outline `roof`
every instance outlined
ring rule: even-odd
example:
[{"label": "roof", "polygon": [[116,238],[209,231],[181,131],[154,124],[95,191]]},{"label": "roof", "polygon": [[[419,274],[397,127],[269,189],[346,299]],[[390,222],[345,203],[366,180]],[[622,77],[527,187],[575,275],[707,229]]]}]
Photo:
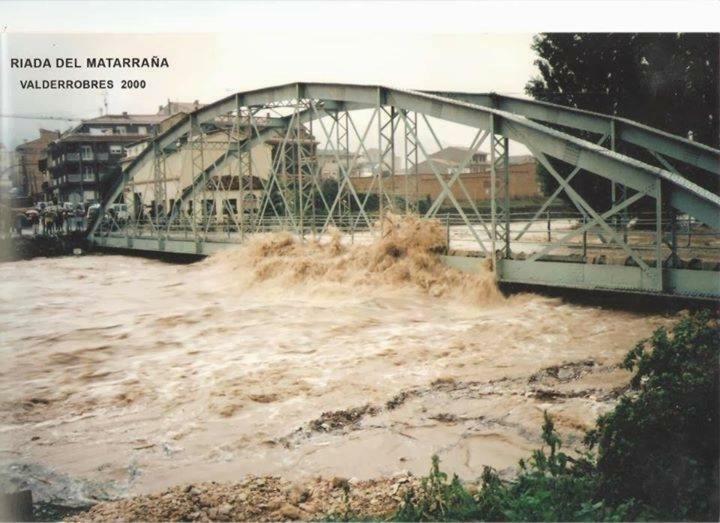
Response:
[{"label": "roof", "polygon": [[168,100],[168,104],[160,106],[157,114],[166,116],[175,114],[180,113],[184,113],[188,114],[191,113],[199,108],[204,107],[206,104],[199,103],[197,100],[193,102],[175,102]]},{"label": "roof", "polygon": [[[471,148],[455,146],[448,146],[428,156],[436,160],[440,159],[445,160],[459,164],[459,163],[463,162],[472,151]],[[479,150],[472,154],[480,154],[486,156],[488,154]]]},{"label": "roof", "polygon": [[126,144],[137,142],[147,135],[133,134],[109,134],[105,135],[101,134],[97,135],[93,135],[86,133],[69,133],[51,143],[71,143],[94,142],[103,143],[101,142],[112,143],[120,142]]},{"label": "roof", "polygon": [[354,157],[354,153],[350,151],[334,150],[330,148],[317,148],[316,153],[317,157],[328,157],[335,158],[335,156],[341,158],[345,158],[349,157],[350,158]]},{"label": "roof", "polygon": [[[462,162],[444,158],[439,158],[434,155],[430,155],[430,159],[417,163],[417,172],[420,174],[433,174],[432,164],[440,173],[459,166]],[[520,165],[530,163],[537,163],[533,155],[518,155],[509,157],[509,165]],[[455,149],[455,151],[451,151],[451,156],[464,148],[458,147],[443,149],[440,153],[449,149]],[[485,169],[489,169],[489,163],[485,162],[478,165],[483,165]],[[467,156],[468,148],[464,153]]]},{"label": "roof", "polygon": [[58,138],[60,135],[60,131],[52,131],[40,128],[39,130],[40,136],[36,139],[25,142],[17,146],[15,150],[19,151],[23,151],[26,149],[44,149],[47,144],[53,140]]},{"label": "roof", "polygon": [[119,115],[105,115],[90,119],[82,120],[81,124],[124,124],[155,125],[160,123],[165,120],[168,116],[167,114],[154,114],[150,115],[146,114],[130,114],[124,113]]}]

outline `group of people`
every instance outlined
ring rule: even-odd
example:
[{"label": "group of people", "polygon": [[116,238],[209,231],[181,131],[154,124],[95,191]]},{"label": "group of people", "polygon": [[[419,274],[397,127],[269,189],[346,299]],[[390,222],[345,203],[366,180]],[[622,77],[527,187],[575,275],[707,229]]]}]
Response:
[{"label": "group of people", "polygon": [[84,231],[86,227],[86,218],[84,208],[82,204],[62,207],[57,206],[40,204],[38,207],[26,210],[26,211],[17,215],[15,219],[14,227],[16,234],[21,235],[24,228],[31,227],[33,235],[54,235],[78,231]]}]

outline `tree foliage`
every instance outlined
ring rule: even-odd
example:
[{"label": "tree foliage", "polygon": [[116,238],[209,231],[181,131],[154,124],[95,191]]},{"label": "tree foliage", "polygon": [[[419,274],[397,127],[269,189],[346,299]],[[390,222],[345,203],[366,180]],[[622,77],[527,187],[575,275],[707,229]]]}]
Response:
[{"label": "tree foliage", "polygon": [[[535,99],[626,118],[684,137],[691,133],[694,140],[720,149],[720,121],[719,78],[720,35],[696,33],[683,34],[543,33],[534,38],[532,48],[537,54],[536,65],[540,74],[527,83],[525,91]],[[575,176],[571,185],[589,202],[605,208],[610,202],[610,182],[595,176]],[[681,171],[695,182],[717,193],[717,181],[702,171],[685,167]],[[658,163],[644,151],[627,144],[619,144],[617,150],[653,164]],[[546,193],[554,191],[558,184],[544,168],[540,170],[540,180]]]}]

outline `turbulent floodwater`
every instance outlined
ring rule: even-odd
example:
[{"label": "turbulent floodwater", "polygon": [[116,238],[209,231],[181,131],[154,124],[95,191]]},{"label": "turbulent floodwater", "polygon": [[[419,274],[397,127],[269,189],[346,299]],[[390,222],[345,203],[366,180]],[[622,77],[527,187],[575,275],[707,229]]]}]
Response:
[{"label": "turbulent floodwater", "polygon": [[628,378],[616,365],[630,347],[671,318],[574,305],[535,295],[500,296],[488,273],[470,277],[442,267],[433,253],[444,235],[441,228],[409,222],[375,245],[347,248],[335,240],[325,245],[299,244],[284,236],[267,237],[192,265],[177,265],[124,256],[90,256],[46,259],[0,264],[0,401],[0,459],[5,476],[26,475],[43,497],[72,501],[87,497],[156,491],[172,484],[210,480],[235,480],[248,474],[273,474],[292,479],[319,474],[364,478],[393,474],[402,470],[425,473],[432,453],[439,453],[444,468],[467,478],[479,476],[485,464],[506,470],[538,444],[542,410],[550,410],[569,444],[607,408]]}]

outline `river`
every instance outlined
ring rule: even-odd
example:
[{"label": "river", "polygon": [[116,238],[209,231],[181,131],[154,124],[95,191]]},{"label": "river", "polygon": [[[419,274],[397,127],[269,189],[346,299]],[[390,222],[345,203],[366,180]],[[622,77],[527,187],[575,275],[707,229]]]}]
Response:
[{"label": "river", "polygon": [[0,399],[0,464],[5,477],[26,475],[42,497],[68,503],[156,491],[173,484],[212,480],[235,480],[249,474],[272,474],[294,479],[316,475],[371,478],[408,470],[419,475],[427,471],[432,453],[439,453],[443,468],[466,478],[477,478],[487,464],[507,473],[538,444],[543,410],[551,412],[569,448],[576,446],[597,415],[609,409],[629,378],[617,365],[635,343],[673,320],[669,316],[577,305],[529,293],[503,297],[494,286],[491,274],[463,275],[441,266],[433,252],[445,231],[414,222],[374,245],[300,244],[283,235],[263,237],[195,264],[178,265],[135,257],[100,255],[40,259],[0,264]]}]

